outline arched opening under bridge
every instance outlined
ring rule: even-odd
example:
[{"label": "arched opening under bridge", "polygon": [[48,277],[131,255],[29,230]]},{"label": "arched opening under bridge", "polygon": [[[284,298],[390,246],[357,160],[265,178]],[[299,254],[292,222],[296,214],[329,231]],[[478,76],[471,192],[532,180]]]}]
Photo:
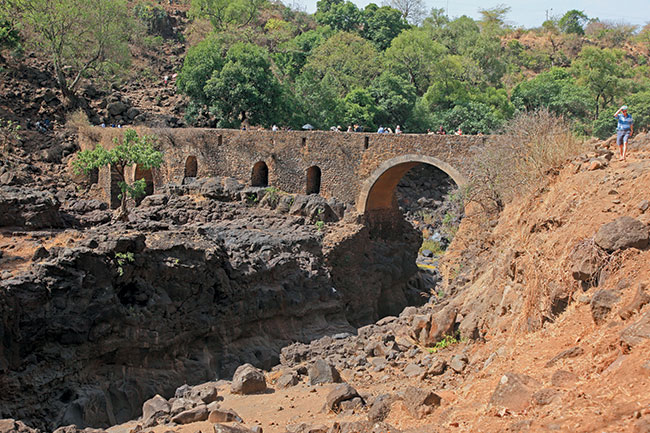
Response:
[{"label": "arched opening under bridge", "polygon": [[388,213],[399,210],[395,192],[398,185],[406,173],[413,168],[421,164],[427,164],[436,167],[448,175],[457,186],[462,187],[467,184],[467,179],[457,170],[449,164],[437,158],[423,155],[404,155],[385,161],[363,183],[357,203],[357,209],[361,214]]}]

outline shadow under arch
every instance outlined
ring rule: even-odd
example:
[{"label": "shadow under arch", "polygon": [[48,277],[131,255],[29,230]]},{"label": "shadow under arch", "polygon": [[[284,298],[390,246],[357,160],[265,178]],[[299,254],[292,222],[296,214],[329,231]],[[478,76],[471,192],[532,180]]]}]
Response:
[{"label": "shadow under arch", "polygon": [[376,212],[390,212],[397,209],[397,203],[395,193],[396,187],[404,175],[412,168],[422,163],[434,166],[446,173],[459,187],[467,186],[468,181],[465,176],[449,164],[437,158],[425,155],[407,154],[384,161],[362,184],[356,206],[359,213],[364,214]]}]

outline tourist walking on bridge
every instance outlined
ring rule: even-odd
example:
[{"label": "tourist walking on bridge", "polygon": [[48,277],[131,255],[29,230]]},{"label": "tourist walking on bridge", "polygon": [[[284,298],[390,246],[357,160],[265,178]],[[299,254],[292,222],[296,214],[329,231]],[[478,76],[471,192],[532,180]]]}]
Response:
[{"label": "tourist walking on bridge", "polygon": [[619,147],[619,160],[624,161],[626,160],[628,139],[633,135],[633,125],[634,121],[631,115],[629,115],[627,111],[628,107],[624,104],[614,115],[618,122],[617,129],[617,144]]}]

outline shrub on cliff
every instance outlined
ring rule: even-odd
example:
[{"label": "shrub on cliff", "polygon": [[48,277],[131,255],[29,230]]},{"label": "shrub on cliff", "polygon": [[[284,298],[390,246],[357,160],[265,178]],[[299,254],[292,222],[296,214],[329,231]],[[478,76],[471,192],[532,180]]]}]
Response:
[{"label": "shrub on cliff", "polygon": [[118,177],[118,185],[120,189],[120,211],[117,218],[124,221],[128,220],[127,197],[136,199],[145,195],[146,179],[138,179],[128,183],[125,174],[125,168],[136,165],[146,170],[159,167],[163,160],[163,154],[154,148],[155,136],[139,136],[135,130],[129,129],[124,132],[122,143],[116,138],[114,140],[115,146],[108,150],[98,144],[93,150],[84,150],[78,153],[73,163],[74,169],[79,173],[84,172],[88,174],[94,170],[103,167],[109,167],[112,173]]}]

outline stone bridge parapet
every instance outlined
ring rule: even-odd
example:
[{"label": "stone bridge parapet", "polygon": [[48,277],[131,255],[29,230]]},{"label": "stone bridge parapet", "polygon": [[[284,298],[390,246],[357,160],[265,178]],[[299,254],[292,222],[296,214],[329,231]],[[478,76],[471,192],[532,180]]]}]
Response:
[{"label": "stone bridge parapet", "polygon": [[[139,133],[157,135],[160,149],[164,152],[164,165],[148,175],[155,189],[168,182],[182,183],[186,177],[227,176],[239,179],[253,186],[272,186],[290,193],[318,193],[327,198],[333,197],[355,205],[360,214],[372,209],[386,209],[393,206],[393,191],[399,180],[410,168],[420,163],[431,164],[444,171],[459,185],[464,185],[469,177],[473,157],[492,139],[488,136],[465,136],[443,135],[355,133],[320,131],[241,131],[237,130],[184,128],[174,129],[152,129],[138,128]],[[113,128],[93,128],[80,135],[79,144],[83,150],[97,143],[111,147],[113,138],[122,136],[122,130]],[[98,178],[107,199],[111,197],[111,177],[108,170]],[[137,177],[138,169],[134,167],[132,176]]]}]

